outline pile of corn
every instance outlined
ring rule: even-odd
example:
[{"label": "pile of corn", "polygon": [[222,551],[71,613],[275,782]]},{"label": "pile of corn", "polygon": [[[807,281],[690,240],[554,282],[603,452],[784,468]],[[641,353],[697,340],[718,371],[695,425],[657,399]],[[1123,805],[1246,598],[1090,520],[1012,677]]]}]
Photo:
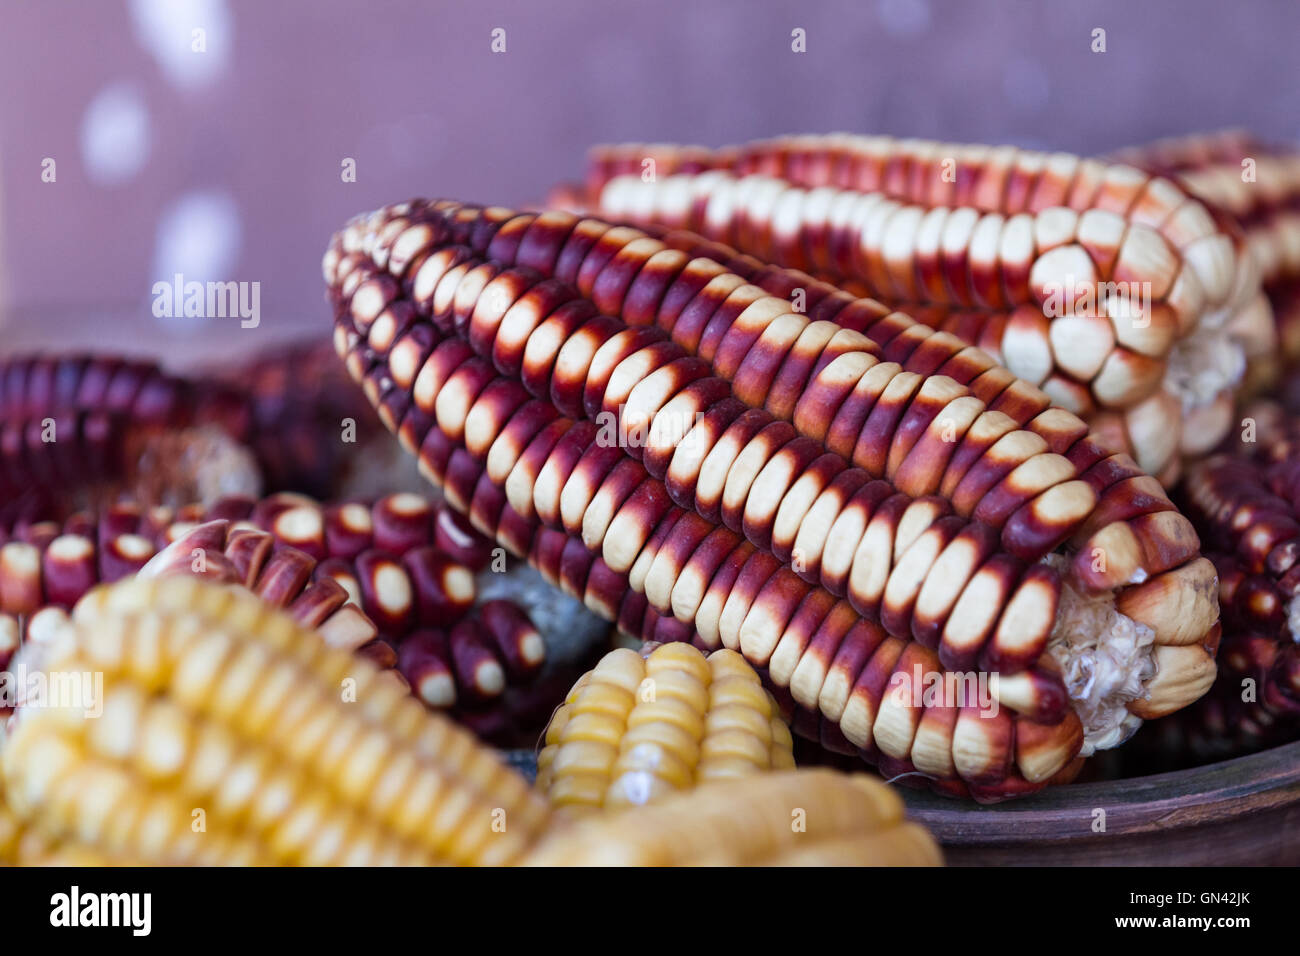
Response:
[{"label": "pile of corn", "polygon": [[[888,773],[916,773],[943,790],[995,801],[1077,773],[1079,756],[1122,743],[1144,719],[1164,716],[1199,698],[1212,681],[1218,632],[1212,573],[1189,523],[1130,458],[1089,435],[1087,425],[973,348],[871,302],[833,291],[798,306],[716,261],[628,227],[557,212],[533,215],[438,200],[395,204],[353,221],[333,239],[323,266],[336,312],[336,348],[386,424],[481,533],[491,536],[635,636],[735,649],[820,721],[810,731],[830,748],[859,753]],[[985,702],[950,692],[927,706],[921,685],[965,673],[988,686]],[[892,355],[872,338],[881,324],[911,347]]]},{"label": "pile of corn", "polygon": [[[596,855],[554,818],[545,799],[462,728],[427,710],[361,657],[325,645],[315,634],[243,589],[174,575],[156,580],[138,578],[93,590],[79,603],[68,623],[43,643],[26,645],[19,662],[41,677],[45,695],[28,691],[3,742],[0,857],[21,864],[243,865],[484,865],[643,862],[641,857],[725,810],[732,820],[687,852],[678,846],[656,863],[936,864],[939,851],[925,831],[902,820],[901,802],[880,783],[822,771],[784,773],[743,793],[709,784],[662,807],[640,808],[608,821]],[[730,683],[746,681],[733,660],[714,683],[721,688],[713,714],[739,722],[748,702]],[[689,670],[674,671],[667,656],[650,666],[667,704]],[[614,860],[612,842],[622,835],[640,849]]]},{"label": "pile of corn", "polygon": [[[339,364],[311,348],[186,381],[145,363],[102,357],[19,358],[0,364],[0,655],[22,676],[0,752],[0,860],[22,864],[934,865],[940,852],[893,791],[863,775],[794,768],[792,733],[943,793],[993,802],[1072,780],[1089,754],[1122,745],[1143,722],[1183,711],[1169,726],[1214,754],[1292,738],[1300,709],[1299,432],[1274,405],[1258,447],[1228,448],[1243,396],[1275,387],[1300,354],[1300,161],[1239,134],[1160,142],[1101,160],[1023,150],[844,135],[788,137],[722,148],[628,145],[593,149],[585,182],[543,213],[416,199],[356,217],[333,237],[323,263]],[[568,690],[539,679],[548,651],[539,629],[510,601],[480,601],[475,581],[498,545],[644,645],[610,652]],[[360,423],[370,463],[402,453],[441,491],[438,499],[400,491],[363,506],[344,491],[364,468],[339,456],[338,422]],[[541,704],[551,717],[539,743],[534,787],[483,744]],[[315,392],[292,389],[290,369],[315,370]]]}]

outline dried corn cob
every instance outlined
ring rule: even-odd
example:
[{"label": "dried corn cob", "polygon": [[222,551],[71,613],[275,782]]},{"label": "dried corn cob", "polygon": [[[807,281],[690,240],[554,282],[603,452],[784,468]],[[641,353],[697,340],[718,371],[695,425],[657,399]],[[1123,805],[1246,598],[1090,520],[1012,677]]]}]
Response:
[{"label": "dried corn cob", "polygon": [[163,429],[137,425],[121,415],[89,412],[51,415],[36,419],[0,422],[0,525],[9,528],[21,522],[67,515],[69,502],[85,507],[123,495],[161,505],[190,500],[212,501],[225,494],[257,494],[261,478],[250,452],[214,426]]},{"label": "dried corn cob", "polygon": [[202,394],[186,381],[167,375],[152,363],[109,356],[33,356],[9,358],[0,363],[0,418],[7,420],[33,420],[56,412],[93,411],[121,415],[139,424],[172,427],[217,421],[225,424],[231,420],[232,409],[220,402],[221,396]]},{"label": "dried corn cob", "polygon": [[1169,178],[1216,211],[1231,217],[1244,229],[1246,249],[1260,269],[1263,282],[1269,284],[1300,277],[1300,214],[1295,205],[1300,196],[1300,153],[1292,147],[1271,146],[1242,131],[1229,131],[1162,140],[1117,152],[1114,159]]},{"label": "dried corn cob", "polygon": [[[733,400],[729,383],[709,376],[709,364],[675,352],[662,334],[628,328],[586,298],[606,259],[589,268],[590,239],[526,235],[537,217],[422,202],[389,208],[339,234],[324,263],[339,318],[335,345],[383,419],[477,527],[525,554],[550,529],[561,555],[578,534],[614,574],[605,593],[585,597],[630,631],[680,628],[742,650],[806,707],[816,708],[874,760],[911,769],[918,754],[933,778],[972,785],[984,796],[1040,784],[1066,767],[1084,734],[1047,645],[1055,623],[1085,621],[1086,640],[1127,642],[1136,658],[1099,683],[1127,684],[1133,712],[1154,717],[1199,696],[1212,673],[1214,601],[1189,573],[1165,574],[1196,556],[1189,526],[1122,456],[1109,457],[1072,425],[1056,433],[1060,453],[1077,453],[1089,480],[1073,481],[1076,464],[1063,454],[1037,479],[998,484],[1021,463],[1051,448],[1040,436],[1012,453],[1025,455],[957,489],[959,515],[947,497],[910,495],[810,444],[825,436],[825,412],[806,416],[819,437],[799,439],[791,426]],[[1022,714],[1002,721],[978,719],[968,699],[918,727],[919,709],[882,707],[886,682],[915,668],[942,672],[941,659],[1008,670],[1001,701]],[[795,542],[812,509],[819,520],[846,513],[863,528],[826,575],[781,546]],[[644,412],[648,443],[602,440],[596,423],[560,417],[615,409],[658,377]],[[703,446],[679,435],[655,444],[654,420],[679,395],[720,430]],[[579,288],[474,257],[478,246],[514,258],[546,256],[579,274]],[[774,451],[799,447],[793,471],[819,460],[812,489],[793,494],[792,477],[761,480]],[[685,447],[708,452],[737,420],[742,430],[711,470],[697,463],[674,480],[671,467]],[[1072,535],[1089,549],[1073,562],[1068,590],[1052,567],[1031,564]],[[1111,701],[1105,728],[1089,727],[1087,746],[1116,744],[1132,724]],[[864,459],[890,447],[898,415],[883,411],[863,444]],[[1015,423],[962,446],[959,478]],[[876,345],[845,331],[853,354],[871,369]],[[1090,645],[1065,653],[1076,680],[1092,662]],[[805,502],[792,515],[795,533],[781,538],[779,514],[787,499]],[[1143,686],[1149,642],[1159,643],[1160,675]],[[917,468],[916,480],[940,487],[943,463]],[[815,351],[800,382],[833,363],[843,345],[837,343],[819,369]],[[979,401],[940,375],[949,400]],[[1136,620],[1116,611],[1108,592],[1117,587]],[[1087,502],[1075,519],[1069,516],[1074,495]],[[934,593],[922,587],[936,564]],[[716,331],[725,349],[730,321]]]},{"label": "dried corn cob", "polygon": [[476,601],[475,573],[489,560],[488,543],[446,506],[405,492],[366,505],[354,502],[326,506],[302,495],[278,494],[259,500],[237,496],[175,510],[118,504],[99,515],[77,514],[61,525],[51,522],[19,525],[12,540],[0,545],[0,660],[7,660],[23,635],[42,640],[93,585],[140,572],[148,576],[179,572],[242,585],[318,632],[328,644],[355,650],[384,668],[396,668],[428,706],[451,711],[486,738],[513,740],[516,729],[536,728],[550,709],[546,697],[561,690],[562,673],[537,680],[546,658],[546,644],[522,608],[508,599],[482,602],[471,620],[464,620]]},{"label": "dried corn cob", "polygon": [[[1300,153],[1293,148],[1273,148],[1241,132],[1227,132],[1160,141],[1117,154],[1125,161],[1173,179],[1243,235],[1245,250],[1261,274],[1276,328],[1268,327],[1251,337],[1247,354],[1249,363],[1246,393],[1261,392],[1280,379],[1284,366],[1300,361],[1300,311],[1297,307],[1296,280],[1300,278],[1300,181]],[[1252,312],[1267,314],[1262,305]]]},{"label": "dried corn cob", "polygon": [[[1078,262],[1080,282],[1109,277],[1160,279],[1156,300],[1167,301],[1182,325],[1193,323],[1202,307],[1223,305],[1230,295],[1236,260],[1230,239],[1218,232],[1203,206],[1170,183],[1131,167],[1057,153],[872,137],[836,135],[789,137],[717,151],[708,165],[721,176],[781,178],[800,190],[846,190],[896,205],[891,211],[862,209],[842,223],[825,210],[799,209],[805,200],[758,181],[725,215],[720,209],[712,221],[720,227],[751,205],[771,215],[779,206],[787,230],[825,219],[827,228],[862,228],[860,247],[841,248],[829,234],[814,248],[803,248],[813,267],[877,282],[888,298],[995,307],[1027,298],[1023,286],[1038,265],[1041,272],[1053,271],[1035,260],[1054,250],[1069,249]],[[897,203],[919,205],[919,213],[944,208],[943,221],[931,225],[940,240],[940,268],[956,266],[968,281],[926,282],[924,255],[918,255],[916,273],[894,273],[894,261],[917,253],[917,246],[903,242],[903,221],[915,215]],[[626,147],[598,147],[589,169],[589,190],[594,197],[631,164],[639,175],[644,157],[656,161],[656,180],[688,168],[675,148]],[[978,238],[968,256],[951,243],[959,227],[952,217],[963,219],[961,234]],[[1122,216],[1127,222],[1079,221],[1089,212]],[[686,195],[697,204],[711,202],[710,185]],[[1007,216],[996,232],[977,216]],[[874,244],[892,230],[888,253]],[[835,205],[833,196],[822,194],[814,205]],[[747,218],[735,230],[764,228]],[[986,267],[1002,281],[988,280],[978,270]],[[1038,221],[1011,223],[1015,216],[1036,216]],[[640,208],[656,208],[658,204],[642,200]],[[1079,214],[1067,222],[1066,210]],[[1017,230],[1030,225],[1027,237]]]},{"label": "dried corn cob", "polygon": [[771,773],[752,778],[712,782],[690,792],[671,795],[658,804],[585,819],[575,825],[559,827],[525,859],[532,866],[860,866],[941,865],[939,846],[921,825],[905,821],[903,803],[891,789],[871,778],[820,769]]},{"label": "dried corn cob", "polygon": [[9,527],[24,518],[65,516],[67,500],[81,495],[86,503],[114,499],[124,488],[136,499],[160,504],[196,500],[210,501],[226,493],[257,493],[262,481],[257,465],[238,437],[243,417],[239,401],[221,390],[196,386],[164,373],[150,363],[110,357],[17,357],[0,362],[0,500],[0,526]]},{"label": "dried corn cob", "polygon": [[1300,431],[1291,418],[1281,418],[1281,434],[1258,435],[1259,441],[1235,453],[1215,455],[1191,469],[1184,487],[1189,513],[1197,520],[1219,574],[1219,595],[1225,628],[1220,675],[1211,694],[1185,717],[1186,727],[1201,725],[1202,746],[1231,745],[1247,750],[1294,737],[1300,728],[1300,646],[1294,636],[1300,632],[1300,549]]},{"label": "dried corn cob", "polygon": [[[257,494],[262,485],[328,495],[350,481],[363,480],[367,463],[380,461],[391,442],[362,396],[339,374],[327,349],[296,347],[273,352],[235,369],[215,369],[189,381],[166,373],[150,362],[103,356],[17,357],[0,364],[0,489],[12,497],[33,488],[77,489],[91,482],[111,483],[98,497],[112,501],[114,491],[125,485],[134,500],[175,505],[233,494]],[[6,511],[58,517],[65,502],[44,500],[20,510],[11,502]]]},{"label": "dried corn cob", "polygon": [[[639,146],[605,148],[594,153],[590,180],[596,209],[616,218],[694,229],[766,260],[828,274],[849,289],[870,295],[989,352],[1016,374],[1146,457],[1145,467],[1172,482],[1179,443],[1149,425],[1153,415],[1193,415],[1182,451],[1195,454],[1215,444],[1230,424],[1231,388],[1240,377],[1242,344],[1270,328],[1254,269],[1240,268],[1230,237],[1218,232],[1206,210],[1167,181],[1131,169],[1068,156],[921,142],[838,136],[790,138],[721,151],[708,161],[710,172],[681,172],[701,166],[699,150],[647,152]],[[645,157],[656,162],[655,177],[617,175]]]},{"label": "dried corn cob", "polygon": [[793,767],[792,740],[775,702],[762,687],[760,678],[740,654],[723,648],[707,656],[687,643],[646,645],[640,654],[624,649],[612,651],[576,683],[549,724],[538,760],[537,786],[555,805],[575,812],[656,802],[671,793],[716,780]]},{"label": "dried corn cob", "polygon": [[[476,241],[499,252],[513,268],[490,284],[514,322],[506,328],[509,345],[494,347],[493,357],[533,378],[525,384],[537,394],[559,348],[556,335],[610,335],[568,303],[545,323],[537,312],[555,292],[549,281],[520,295],[521,276],[534,267],[569,278],[586,268],[586,283],[597,303],[637,325],[658,323],[678,345],[712,358],[715,372],[732,380],[739,396],[788,419],[858,465],[873,466],[863,428],[879,426],[883,412],[870,419],[871,403],[883,394],[890,403],[910,402],[921,378],[938,372],[961,383],[990,408],[1039,436],[1053,454],[1070,449],[1082,470],[1109,456],[1097,444],[1076,442],[1088,430],[1081,420],[1050,406],[1048,395],[1011,377],[982,352],[945,333],[937,333],[867,300],[855,300],[823,283],[739,257],[722,247],[679,236],[665,236],[662,244],[628,228],[611,229],[601,222],[549,214],[538,219],[521,215],[509,223],[506,241],[495,239],[491,219],[475,228]],[[903,444],[905,481],[926,481],[925,463],[944,458],[969,431],[980,434],[979,406],[942,386],[920,393],[924,401],[903,425],[910,444]],[[677,361],[641,393],[652,401],[671,394],[681,380],[691,383],[665,410],[677,416],[690,415],[710,383],[690,380],[701,375],[699,363]],[[1143,422],[1143,459],[1163,455],[1169,433],[1158,402],[1133,411],[1134,420]],[[424,308],[433,285],[453,287],[472,265],[463,256],[441,282],[442,256],[425,266]],[[773,303],[799,289],[806,292],[807,319],[789,312],[773,320],[761,338],[752,326],[772,318]],[[1137,465],[1111,457],[1106,467],[1111,483],[1142,476]],[[522,341],[535,329],[546,343],[527,363],[518,358]],[[470,287],[482,292],[489,275],[476,272]],[[647,349],[635,361],[651,356],[661,367],[668,359]],[[456,215],[463,228],[476,213],[465,209]],[[563,411],[572,411],[573,401],[557,393]],[[952,457],[958,467],[968,460],[969,451]],[[644,417],[630,423],[644,437]],[[1018,438],[1003,440],[999,451],[1013,446]],[[753,343],[743,362],[734,355]],[[910,435],[929,426],[919,442]]]},{"label": "dried corn cob", "polygon": [[94,591],[77,606],[71,626],[52,642],[34,647],[26,666],[51,674],[102,674],[104,690],[93,719],[74,707],[21,707],[3,754],[5,793],[14,811],[40,835],[106,855],[151,863],[376,864],[507,864],[520,858],[547,823],[547,809],[522,779],[455,725],[427,711],[385,681],[381,672],[351,654],[325,646],[309,631],[247,592],[182,576],[149,581],[138,578]]},{"label": "dried corn cob", "polygon": [[291,491],[319,498],[376,497],[368,488],[382,472],[384,492],[394,489],[394,467],[400,463],[400,451],[375,416],[372,408],[339,367],[327,343],[305,342],[278,348],[233,365],[222,365],[203,370],[196,379],[203,388],[229,390],[243,402],[247,421],[238,434],[257,457],[268,491]]}]

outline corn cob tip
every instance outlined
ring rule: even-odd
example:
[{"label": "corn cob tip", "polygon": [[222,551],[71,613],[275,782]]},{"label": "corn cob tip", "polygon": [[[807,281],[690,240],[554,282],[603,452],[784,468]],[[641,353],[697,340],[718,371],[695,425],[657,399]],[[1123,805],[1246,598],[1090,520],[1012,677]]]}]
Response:
[{"label": "corn cob tip", "polygon": [[774,699],[762,686],[759,676],[739,652],[723,648],[707,655],[688,643],[648,643],[639,650],[622,648],[611,651],[574,685],[544,733],[545,744],[538,758],[538,788],[567,813],[581,813],[599,808],[646,804],[704,782],[793,766],[792,739]]}]

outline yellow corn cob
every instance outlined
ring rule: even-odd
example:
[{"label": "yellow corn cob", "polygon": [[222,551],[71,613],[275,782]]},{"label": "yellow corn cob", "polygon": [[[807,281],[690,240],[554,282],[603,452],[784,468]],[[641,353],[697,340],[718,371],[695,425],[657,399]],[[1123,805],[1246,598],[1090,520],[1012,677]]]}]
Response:
[{"label": "yellow corn cob", "polygon": [[795,866],[864,865],[939,865],[942,861],[938,846],[922,826],[904,821],[902,801],[893,790],[873,778],[818,769],[765,774],[755,778],[713,782],[688,793],[676,794],[653,806],[628,808],[617,813],[589,818],[556,830],[524,860],[528,866],[577,866],[788,865]]},{"label": "yellow corn cob", "polygon": [[112,859],[85,847],[51,841],[38,832],[22,828],[22,823],[7,808],[4,814],[5,838],[8,842],[0,859],[0,866],[61,866],[96,867],[132,865],[144,865],[139,862],[122,858]]},{"label": "yellow corn cob", "polygon": [[41,672],[50,688],[71,675],[103,675],[86,708],[23,703],[3,752],[5,797],[23,824],[60,849],[153,864],[508,864],[524,853],[548,820],[549,810],[521,778],[454,724],[426,710],[367,661],[326,645],[284,613],[242,590],[182,576],[151,580],[133,579],[92,591],[79,603],[68,626],[42,644],[29,644],[22,653],[27,672]]},{"label": "yellow corn cob", "polygon": [[555,805],[573,811],[644,804],[704,782],[794,767],[791,735],[773,699],[743,655],[724,648],[706,656],[690,644],[672,643],[647,646],[645,656],[626,648],[613,650],[576,683],[546,729],[546,745],[539,755],[537,785]]}]

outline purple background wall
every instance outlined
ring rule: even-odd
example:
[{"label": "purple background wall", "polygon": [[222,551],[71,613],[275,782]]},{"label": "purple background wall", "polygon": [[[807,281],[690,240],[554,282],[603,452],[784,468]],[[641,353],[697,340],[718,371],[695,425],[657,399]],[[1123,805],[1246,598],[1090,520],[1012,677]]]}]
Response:
[{"label": "purple background wall", "polygon": [[[784,132],[841,129],[1054,147],[1092,154],[1166,134],[1238,124],[1277,139],[1300,139],[1300,76],[1289,48],[1300,34],[1300,4],[1249,0],[1092,0],[1068,3],[1007,0],[842,0],[815,3],[774,0],[657,0],[651,4],[569,0],[310,2],[306,0],[0,0],[0,351],[53,340],[147,351],[237,351],[325,325],[318,260],[331,231],[354,212],[417,193],[517,204],[540,198],[552,182],[579,175],[586,146],[604,140],[676,140],[717,144]],[[245,331],[232,319],[157,321],[150,314],[150,286],[180,267],[188,278],[260,281],[262,325]],[[1089,52],[1094,27],[1107,30],[1107,53]],[[807,30],[807,53],[791,53],[791,29]],[[507,52],[491,53],[490,30],[505,27]],[[339,179],[344,156],[357,160],[357,183]],[[57,162],[57,182],[40,182],[45,157]],[[206,52],[191,51],[194,27],[206,30]]]}]

